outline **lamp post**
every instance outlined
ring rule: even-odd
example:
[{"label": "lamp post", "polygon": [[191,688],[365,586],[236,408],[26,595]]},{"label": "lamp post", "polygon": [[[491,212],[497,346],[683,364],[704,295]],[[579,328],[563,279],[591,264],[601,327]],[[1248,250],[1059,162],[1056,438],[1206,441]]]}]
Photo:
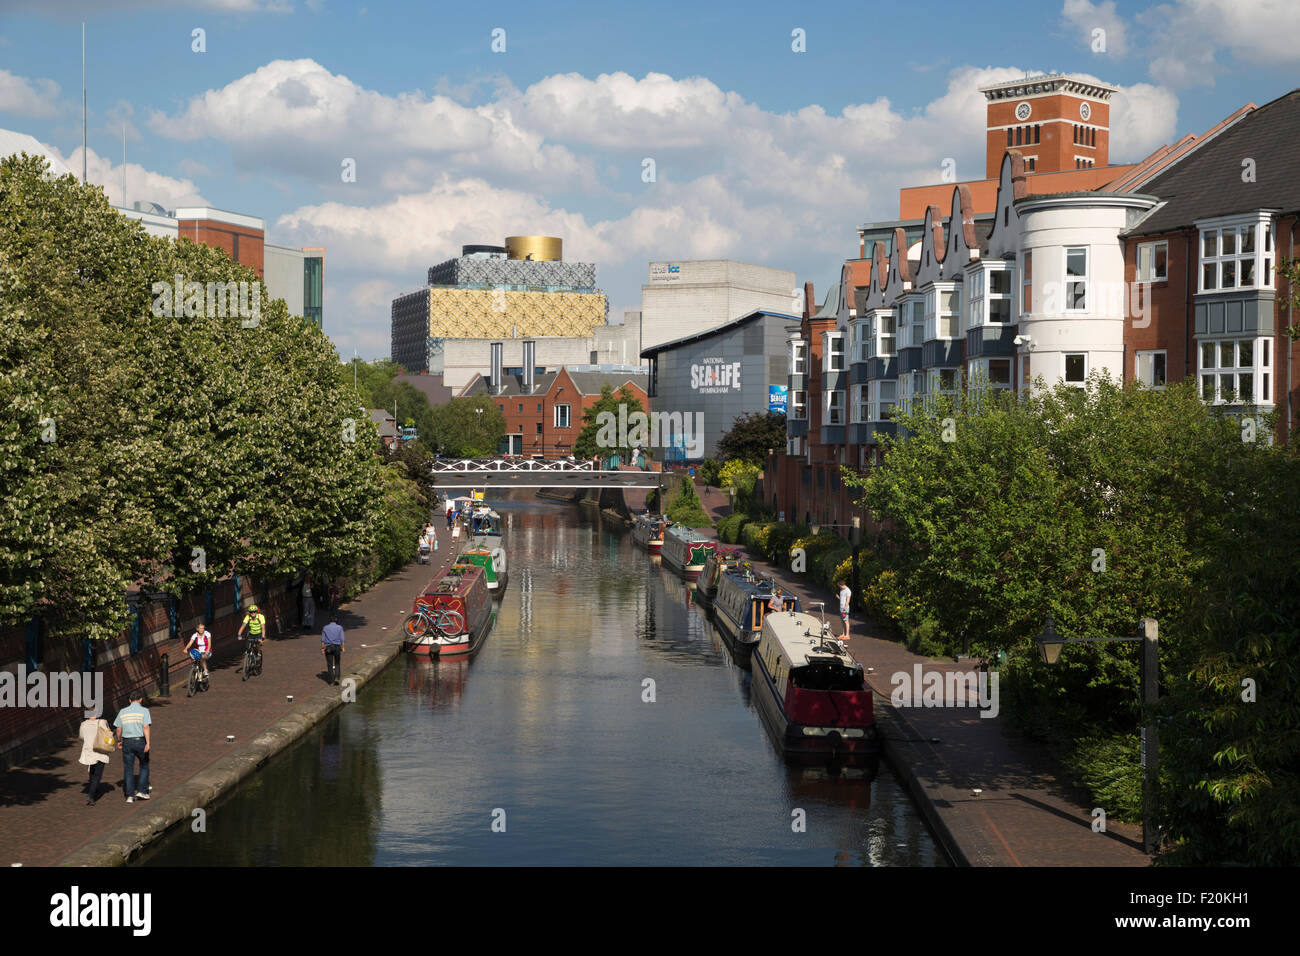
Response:
[{"label": "lamp post", "polygon": [[1158,623],[1155,618],[1145,617],[1140,620],[1137,635],[1130,637],[1104,638],[1063,638],[1056,632],[1052,615],[1048,613],[1043,630],[1037,638],[1041,660],[1050,666],[1058,661],[1064,645],[1076,643],[1143,642],[1140,670],[1140,692],[1143,714],[1141,733],[1142,801],[1142,822],[1144,850],[1150,856],[1159,849],[1158,799],[1159,795],[1158,767],[1159,763],[1159,746],[1152,708],[1158,700]]}]

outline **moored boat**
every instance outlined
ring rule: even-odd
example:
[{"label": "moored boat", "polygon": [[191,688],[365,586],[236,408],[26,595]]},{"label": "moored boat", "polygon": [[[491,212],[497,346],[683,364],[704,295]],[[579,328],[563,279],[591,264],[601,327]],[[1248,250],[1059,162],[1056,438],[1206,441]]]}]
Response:
[{"label": "moored boat", "polygon": [[501,516],[489,507],[480,505],[472,510],[469,516],[467,532],[469,536],[468,548],[485,548],[491,551],[501,547],[503,538]]},{"label": "moored boat", "polygon": [[462,551],[457,559],[459,562],[477,565],[484,570],[487,588],[492,597],[498,599],[503,597],[508,581],[508,570],[506,563],[504,550],[499,548],[491,550],[487,548],[471,546]]},{"label": "moored boat", "polygon": [[[474,564],[455,563],[440,580],[431,581],[425,592],[416,598],[412,615],[406,620],[403,647],[408,653],[424,656],[450,657],[476,654],[485,640],[492,624],[492,600],[487,588],[484,569]],[[445,610],[444,626],[440,628],[433,624]]]},{"label": "moored boat", "polygon": [[[750,649],[759,642],[763,623],[768,614],[777,586],[771,579],[757,575],[746,565],[725,570],[720,573],[714,603],[715,622],[726,640],[736,649]],[[796,595],[781,594],[781,610],[797,612],[803,610]]]},{"label": "moored boat", "polygon": [[739,567],[745,558],[739,550],[731,548],[724,549],[720,548],[710,553],[697,580],[697,598],[699,603],[705,606],[713,606],[722,572]]},{"label": "moored boat", "polygon": [[633,541],[654,555],[660,553],[663,543],[663,536],[667,521],[662,515],[641,514],[635,516],[633,520]]},{"label": "moored boat", "polygon": [[831,637],[826,624],[808,613],[779,612],[766,615],[758,645],[752,656],[754,674],[752,696],[765,723],[784,755],[826,757],[841,760],[879,755],[880,747],[873,711],[873,694],[866,684],[862,665],[852,658],[841,642]]},{"label": "moored boat", "polygon": [[665,530],[662,548],[660,553],[666,566],[685,577],[689,581],[697,581],[709,553],[716,549],[716,542],[694,530],[683,525],[673,525]]}]

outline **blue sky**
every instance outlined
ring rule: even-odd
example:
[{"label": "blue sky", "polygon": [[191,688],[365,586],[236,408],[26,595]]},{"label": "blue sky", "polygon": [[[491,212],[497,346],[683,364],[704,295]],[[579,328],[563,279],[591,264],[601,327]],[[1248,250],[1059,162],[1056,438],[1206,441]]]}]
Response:
[{"label": "blue sky", "polygon": [[[421,287],[426,266],[456,254],[463,242],[498,242],[508,234],[544,232],[565,237],[566,258],[595,261],[614,314],[637,306],[649,259],[731,258],[791,269],[822,293],[856,249],[855,226],[896,215],[898,187],[939,181],[942,160],[954,158],[960,179],[983,176],[983,101],[975,87],[1029,72],[1080,72],[1120,86],[1112,126],[1112,161],[1132,160],[1189,132],[1201,132],[1249,100],[1262,104],[1295,86],[1300,4],[1282,0],[1179,0],[1170,3],[1004,2],[993,7],[943,3],[630,3],[468,4],[319,0],[0,0],[0,127],[31,133],[80,169],[80,22],[87,22],[90,176],[120,200],[121,127],[127,123],[127,199],[152,199],[167,206],[196,201],[265,218],[272,243],[327,246],[325,327],[343,354],[386,355],[391,295]],[[341,182],[341,163],[356,160],[357,182]],[[206,53],[192,51],[194,28],[205,30]],[[505,53],[490,49],[495,28],[505,29]],[[641,181],[645,158],[655,159],[656,181]],[[795,28],[805,31],[806,53],[791,50]],[[1092,50],[1097,29],[1105,30],[1106,51]]]}]

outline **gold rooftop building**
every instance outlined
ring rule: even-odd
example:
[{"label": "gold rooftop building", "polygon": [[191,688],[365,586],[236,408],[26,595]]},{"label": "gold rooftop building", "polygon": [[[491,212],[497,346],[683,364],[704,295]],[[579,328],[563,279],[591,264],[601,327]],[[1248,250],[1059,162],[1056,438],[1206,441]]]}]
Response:
[{"label": "gold rooftop building", "polygon": [[391,312],[392,360],[409,370],[441,373],[443,346],[447,339],[510,339],[546,337],[588,338],[607,322],[608,307],[605,295],[595,287],[595,264],[562,261],[562,238],[545,236],[516,236],[507,238],[504,245],[469,245],[462,247],[462,255],[429,268],[427,288],[393,299]]}]

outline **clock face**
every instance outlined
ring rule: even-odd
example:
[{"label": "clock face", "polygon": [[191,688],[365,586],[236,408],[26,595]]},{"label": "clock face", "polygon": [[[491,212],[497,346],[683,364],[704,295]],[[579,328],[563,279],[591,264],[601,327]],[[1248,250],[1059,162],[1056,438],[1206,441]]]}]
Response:
[{"label": "clock face", "polygon": [[1021,121],[1027,120],[1031,114],[1031,106],[1026,102],[1022,102],[1016,107],[1015,114],[1016,118]]},{"label": "clock face", "polygon": [[1091,113],[1091,109],[1088,103],[1085,102],[1080,104],[1080,115],[1083,120],[1089,120]]}]

